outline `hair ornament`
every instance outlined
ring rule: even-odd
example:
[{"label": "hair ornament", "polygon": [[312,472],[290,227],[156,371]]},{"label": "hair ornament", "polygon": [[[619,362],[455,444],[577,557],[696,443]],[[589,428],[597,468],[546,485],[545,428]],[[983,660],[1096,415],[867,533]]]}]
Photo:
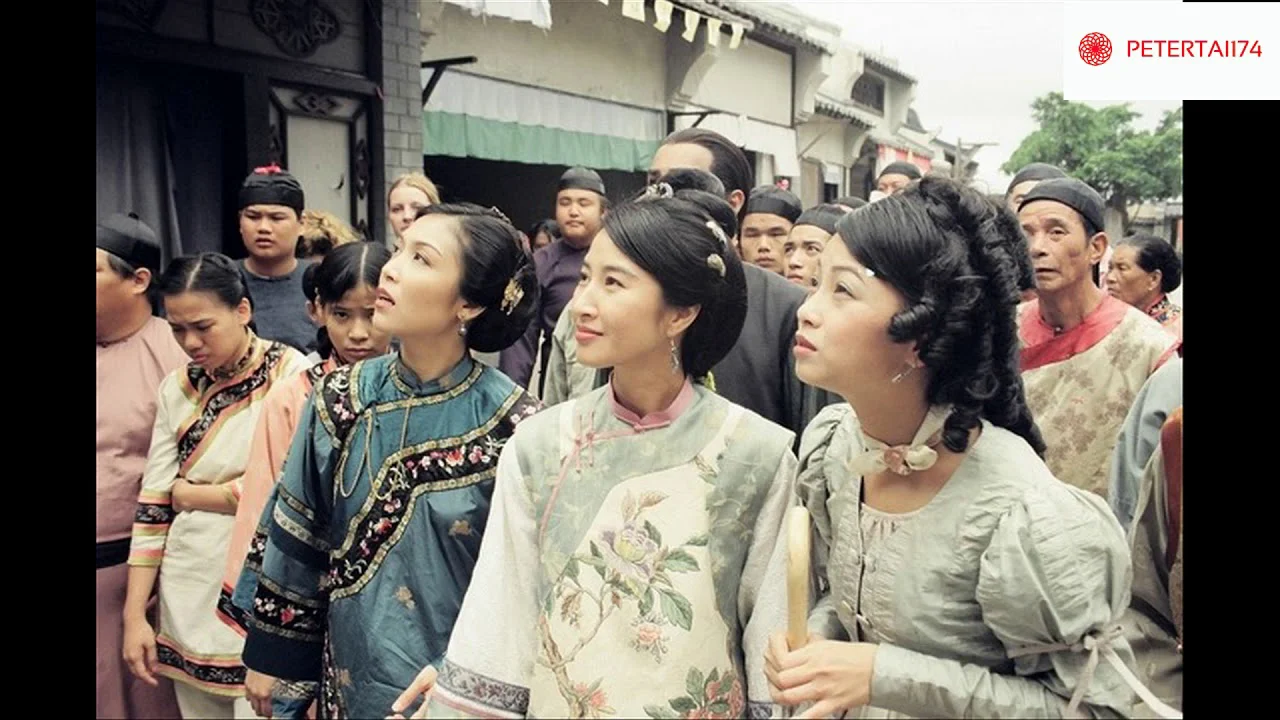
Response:
[{"label": "hair ornament", "polygon": [[[709,228],[713,235],[727,251],[729,243],[728,238],[718,223],[713,220],[709,220],[704,224]],[[721,274],[723,275],[723,270]]]},{"label": "hair ornament", "polygon": [[499,209],[495,206],[491,206],[489,209],[489,212],[493,213],[496,217],[509,224],[513,224],[507,216]]},{"label": "hair ornament", "polygon": [[504,290],[502,302],[500,308],[503,313],[509,316],[523,298],[524,296],[524,291],[517,282],[516,278],[514,275],[506,285]]},{"label": "hair ornament", "polygon": [[721,278],[724,278],[726,274],[726,267],[723,258],[718,254],[713,253],[707,257],[706,262],[707,266],[716,271]]},{"label": "hair ornament", "polygon": [[674,197],[674,190],[670,184],[665,182],[656,182],[645,187],[644,194],[645,198],[669,199]]}]

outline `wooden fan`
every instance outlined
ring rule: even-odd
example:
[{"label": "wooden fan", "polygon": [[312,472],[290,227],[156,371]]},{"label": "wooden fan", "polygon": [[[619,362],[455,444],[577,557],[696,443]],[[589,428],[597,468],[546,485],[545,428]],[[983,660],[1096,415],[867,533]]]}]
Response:
[{"label": "wooden fan", "polygon": [[800,649],[808,643],[808,615],[810,607],[810,579],[811,547],[810,516],[806,508],[797,506],[790,509],[786,517],[786,531],[788,558],[787,580],[788,614],[788,643],[792,651]]}]

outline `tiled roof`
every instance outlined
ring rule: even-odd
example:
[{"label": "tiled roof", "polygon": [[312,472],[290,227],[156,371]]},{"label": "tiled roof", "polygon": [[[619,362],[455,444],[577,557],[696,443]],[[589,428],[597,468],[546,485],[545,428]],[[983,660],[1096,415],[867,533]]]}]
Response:
[{"label": "tiled roof", "polygon": [[876,127],[882,119],[869,111],[863,110],[849,103],[844,102],[823,94],[819,93],[815,100],[815,110],[831,117],[848,120],[855,125],[868,129]]},{"label": "tiled roof", "polygon": [[[806,19],[792,8],[781,3],[737,0],[706,0],[710,5],[724,9],[752,20],[755,24],[755,31],[792,44],[801,45],[831,55],[836,50],[823,40],[806,32]],[[816,18],[807,24],[815,24]]]}]

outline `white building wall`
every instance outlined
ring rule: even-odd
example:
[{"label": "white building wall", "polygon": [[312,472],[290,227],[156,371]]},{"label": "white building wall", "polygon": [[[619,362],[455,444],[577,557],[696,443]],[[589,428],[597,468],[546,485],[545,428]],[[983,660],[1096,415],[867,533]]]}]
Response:
[{"label": "white building wall", "polygon": [[[786,127],[792,126],[792,58],[789,54],[745,38],[737,50],[721,47],[718,59],[711,67],[691,100],[693,104],[712,109],[721,110]],[[684,42],[679,36],[672,34],[671,43]],[[694,41],[702,42],[702,33]],[[722,44],[727,44],[727,38],[722,38]]]},{"label": "white building wall", "polygon": [[[467,72],[523,84],[658,110],[665,109],[665,72],[666,36],[652,26],[652,10],[646,23],[623,17],[618,6],[580,0],[551,0],[552,28],[547,32],[528,23],[493,17],[478,17],[458,6],[442,3],[422,3],[423,60],[475,55],[477,62],[464,67]],[[667,34],[678,33],[674,22]]]}]

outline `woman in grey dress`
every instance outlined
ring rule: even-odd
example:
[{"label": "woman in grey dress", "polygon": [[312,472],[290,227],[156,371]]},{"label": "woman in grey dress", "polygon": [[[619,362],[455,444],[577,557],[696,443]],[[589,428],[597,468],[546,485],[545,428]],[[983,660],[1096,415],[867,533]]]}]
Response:
[{"label": "woman in grey dress", "polygon": [[[800,380],[840,394],[849,403],[828,407],[810,424],[802,440],[797,494],[813,516],[817,602],[810,614],[810,641],[804,648],[790,648],[781,631],[772,637],[765,664],[775,703],[817,718],[847,712],[856,717],[1125,717],[1134,703],[1133,655],[1117,625],[1130,600],[1130,560],[1123,532],[1103,500],[1057,481],[1041,459],[1045,446],[1026,405],[1019,376],[1015,319],[1017,267],[1009,238],[1020,230],[1011,214],[950,180],[929,177],[878,203],[845,216],[822,256],[820,286],[801,309],[795,352]],[[773,562],[786,562],[781,547]]]}]

